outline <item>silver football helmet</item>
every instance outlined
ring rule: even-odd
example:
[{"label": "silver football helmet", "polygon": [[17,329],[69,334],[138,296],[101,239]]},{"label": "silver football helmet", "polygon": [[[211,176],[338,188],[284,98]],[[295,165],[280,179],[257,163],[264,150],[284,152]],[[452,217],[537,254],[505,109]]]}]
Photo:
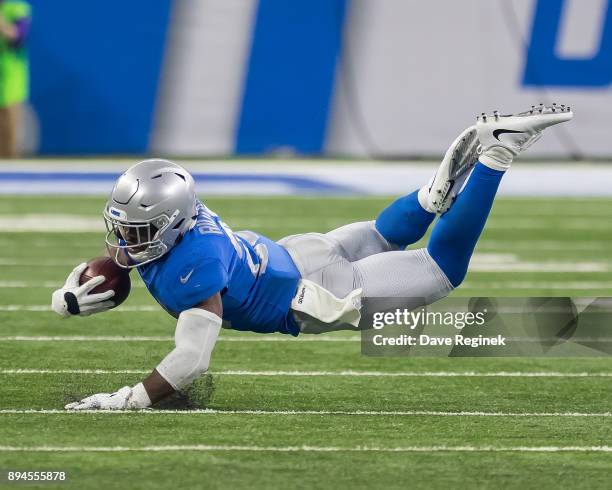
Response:
[{"label": "silver football helmet", "polygon": [[197,199],[192,176],[182,167],[169,161],[160,159],[152,159],[143,161],[131,167],[116,181],[104,211],[107,233],[105,242],[110,255],[117,264],[125,268],[132,268],[157,260],[169,251],[177,242],[195,223]]}]

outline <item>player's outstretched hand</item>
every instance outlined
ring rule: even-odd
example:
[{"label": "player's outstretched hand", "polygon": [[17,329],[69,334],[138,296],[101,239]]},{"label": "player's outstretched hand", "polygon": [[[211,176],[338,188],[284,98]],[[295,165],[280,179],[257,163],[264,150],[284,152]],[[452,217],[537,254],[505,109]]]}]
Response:
[{"label": "player's outstretched hand", "polygon": [[140,383],[133,387],[125,386],[113,393],[100,393],[85,398],[79,401],[70,403],[64,406],[66,410],[80,411],[83,410],[112,410],[135,409],[146,409],[151,405],[151,401],[142,383]]},{"label": "player's outstretched hand", "polygon": [[65,406],[65,410],[73,410],[77,411],[82,410],[119,410],[129,408],[135,408],[129,406],[129,402],[132,396],[132,388],[126,386],[113,393],[100,393],[85,398],[80,401],[70,403]]},{"label": "player's outstretched hand", "polygon": [[112,309],[115,303],[109,299],[114,295],[114,290],[109,290],[102,293],[91,294],[92,290],[105,281],[104,276],[97,276],[80,285],[79,280],[82,273],[87,267],[87,263],[83,263],[75,267],[68,277],[63,287],[55,291],[52,296],[52,307],[55,312],[63,317],[67,317],[75,315],[86,316],[105,311]]}]

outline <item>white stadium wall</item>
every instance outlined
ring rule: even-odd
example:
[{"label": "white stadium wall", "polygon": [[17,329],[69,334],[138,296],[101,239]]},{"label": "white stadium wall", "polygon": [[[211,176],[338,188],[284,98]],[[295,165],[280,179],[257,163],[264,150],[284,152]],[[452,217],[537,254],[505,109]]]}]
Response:
[{"label": "white stadium wall", "polygon": [[[610,121],[612,69],[612,44],[601,48],[606,50],[608,78],[604,85],[589,85],[589,79],[563,88],[553,84],[570,82],[553,80],[541,86],[526,86],[523,82],[529,45],[535,33],[548,27],[534,24],[537,0],[464,0],[457,2],[430,0],[426,2],[399,0],[354,0],[347,19],[343,57],[339,66],[326,151],[335,154],[366,155],[370,154],[399,155],[439,154],[460,129],[473,122],[477,112],[499,109],[503,112],[520,110],[534,103],[555,101],[572,105],[577,115],[571,126],[553,131],[554,137],[544,138],[529,155],[569,156],[574,154],[592,156],[612,156],[612,125]],[[563,9],[554,54],[562,59],[585,60],[585,71],[590,60],[599,54],[608,0],[567,0]],[[557,23],[557,18],[549,17],[547,23]],[[558,0],[539,2],[561,4]],[[548,70],[543,62],[540,69]]]}]

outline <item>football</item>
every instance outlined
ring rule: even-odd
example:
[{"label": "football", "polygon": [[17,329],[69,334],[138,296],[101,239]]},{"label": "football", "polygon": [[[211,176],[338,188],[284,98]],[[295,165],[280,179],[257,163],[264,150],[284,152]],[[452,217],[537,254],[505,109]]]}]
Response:
[{"label": "football", "polygon": [[94,288],[90,293],[102,293],[112,289],[115,293],[111,300],[114,301],[116,307],[123,303],[130,293],[131,285],[129,270],[120,267],[109,257],[99,257],[91,260],[87,263],[88,267],[84,270],[80,277],[80,285],[95,277],[100,275],[104,276],[106,281]]}]

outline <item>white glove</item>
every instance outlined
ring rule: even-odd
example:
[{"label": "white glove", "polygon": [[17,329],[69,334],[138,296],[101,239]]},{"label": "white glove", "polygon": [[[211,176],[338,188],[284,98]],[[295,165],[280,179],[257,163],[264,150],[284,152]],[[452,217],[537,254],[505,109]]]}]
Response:
[{"label": "white glove", "polygon": [[77,402],[73,402],[66,405],[64,409],[77,411],[84,410],[112,410],[135,409],[143,409],[148,407],[152,404],[142,382],[132,388],[128,386],[123,387],[114,393],[103,393],[92,395]]},{"label": "white glove", "polygon": [[112,289],[103,293],[89,294],[91,290],[105,281],[105,277],[101,275],[91,279],[82,285],[79,285],[79,279],[82,273],[87,267],[87,263],[82,263],[76,267],[69,275],[63,287],[55,291],[52,296],[52,309],[58,314],[63,317],[68,317],[74,315],[87,316],[96,313],[106,311],[114,307],[114,302],[108,300],[115,294]]}]

